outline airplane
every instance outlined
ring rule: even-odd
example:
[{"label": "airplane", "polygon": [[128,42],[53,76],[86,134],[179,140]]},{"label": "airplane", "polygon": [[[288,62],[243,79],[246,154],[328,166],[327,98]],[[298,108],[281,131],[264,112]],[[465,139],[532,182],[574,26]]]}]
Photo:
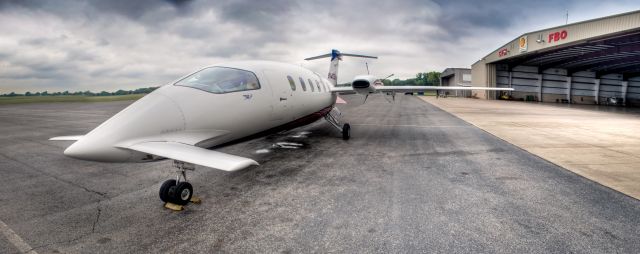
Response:
[{"label": "airplane", "polygon": [[350,124],[339,122],[340,112],[335,106],[338,93],[357,93],[367,96],[373,93],[419,92],[433,90],[481,90],[508,91],[512,88],[417,86],[387,86],[375,85],[379,80],[372,75],[359,75],[354,78],[351,87],[337,87],[338,63],[344,56],[377,59],[373,56],[343,53],[334,49],[331,53],[304,59],[311,60],[331,57],[329,73],[326,78],[313,71],[297,65],[270,61],[244,61],[227,63],[205,67],[159,88],[135,102],[113,116],[85,135],[54,137],[49,140],[76,141],[64,150],[64,155],[77,159],[102,162],[147,162],[170,159],[177,170],[177,178],[164,181],[159,190],[160,199],[166,203],[186,205],[193,197],[193,187],[187,180],[187,171],[194,170],[196,165],[227,171],[237,171],[259,163],[255,160],[212,150],[227,145],[310,124],[321,118],[325,119],[342,134],[342,139],[350,139]]}]

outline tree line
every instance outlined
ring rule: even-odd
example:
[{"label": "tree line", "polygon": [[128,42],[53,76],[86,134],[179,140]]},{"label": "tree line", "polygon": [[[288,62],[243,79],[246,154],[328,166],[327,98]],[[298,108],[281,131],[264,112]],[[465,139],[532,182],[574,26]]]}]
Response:
[{"label": "tree line", "polygon": [[[101,91],[101,92],[82,91],[70,92],[69,91],[48,93],[48,91],[40,92],[27,92],[23,94],[19,94],[14,92],[2,94],[0,96],[3,97],[28,96],[112,96],[117,95],[140,94],[148,94],[159,87],[148,87],[146,88],[140,88],[133,90],[118,90],[114,92]],[[382,80],[385,86],[440,86],[440,72],[432,71],[430,72],[418,73],[415,78],[405,79],[404,80],[396,79],[391,80],[387,79]],[[350,86],[350,83],[345,83],[343,84],[338,84],[338,86]]]},{"label": "tree line", "polygon": [[81,91],[71,92],[67,91],[61,92],[53,92],[51,93],[47,91],[41,92],[33,92],[33,93],[29,91],[23,94],[16,93],[14,92],[1,94],[0,96],[3,97],[28,96],[115,96],[119,95],[140,94],[147,94],[153,91],[159,87],[147,87],[145,88],[140,88],[133,90],[123,90],[121,89],[114,92],[100,91],[102,92]]}]

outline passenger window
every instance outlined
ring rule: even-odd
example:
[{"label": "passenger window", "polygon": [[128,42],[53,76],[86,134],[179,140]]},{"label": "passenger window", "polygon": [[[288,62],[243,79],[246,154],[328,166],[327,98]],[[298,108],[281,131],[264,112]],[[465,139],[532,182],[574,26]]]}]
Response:
[{"label": "passenger window", "polygon": [[311,91],[312,92],[314,92],[314,87],[313,83],[309,78],[308,80]]},{"label": "passenger window", "polygon": [[292,91],[295,91],[296,89],[295,83],[292,77],[291,76],[287,76],[287,78],[288,80]]},{"label": "passenger window", "polygon": [[324,87],[327,92],[331,91],[330,90],[329,88],[323,80],[321,79],[320,81]]},{"label": "passenger window", "polygon": [[323,92],[321,90],[321,87],[318,81],[319,80],[315,80],[315,82],[319,92]]},{"label": "passenger window", "polygon": [[201,70],[182,79],[175,83],[174,85],[179,86],[189,87],[217,94],[260,89],[260,84],[255,74],[249,71],[225,67],[210,67]]},{"label": "passenger window", "polygon": [[300,76],[299,80],[301,84],[302,90],[305,91],[306,91],[306,86],[304,81]]}]

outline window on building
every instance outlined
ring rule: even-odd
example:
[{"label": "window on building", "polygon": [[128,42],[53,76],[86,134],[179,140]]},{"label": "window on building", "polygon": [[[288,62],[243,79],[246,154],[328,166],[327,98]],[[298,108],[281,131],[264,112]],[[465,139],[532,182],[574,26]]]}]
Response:
[{"label": "window on building", "polygon": [[255,74],[249,71],[232,68],[222,67],[208,67],[186,77],[175,83],[174,85],[179,86],[189,87],[209,92],[218,94],[242,91],[260,89],[260,84]]},{"label": "window on building", "polygon": [[463,74],[462,76],[462,80],[466,82],[471,82],[471,74]]},{"label": "window on building", "polygon": [[301,84],[301,86],[303,91],[306,91],[306,86],[304,80],[300,77],[299,76],[299,80]]},{"label": "window on building", "polygon": [[318,92],[322,92],[321,89],[321,87],[318,81],[319,80],[315,80],[316,86],[318,90]]},{"label": "window on building", "polygon": [[287,78],[289,82],[290,86],[292,90],[293,91],[297,90],[296,89],[295,83],[292,77],[291,76],[287,76]]}]

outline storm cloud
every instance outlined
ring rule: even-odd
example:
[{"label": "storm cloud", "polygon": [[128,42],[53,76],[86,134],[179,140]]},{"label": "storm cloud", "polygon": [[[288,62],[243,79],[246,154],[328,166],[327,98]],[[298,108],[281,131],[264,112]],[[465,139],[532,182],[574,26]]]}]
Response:
[{"label": "storm cloud", "polygon": [[[372,73],[382,76],[393,73],[400,78],[412,77],[415,73],[454,67],[467,67],[502,44],[528,31],[564,24],[565,12],[569,10],[569,21],[574,22],[624,12],[636,10],[640,5],[637,1],[439,1],[298,1],[280,0],[262,1],[228,0],[218,1],[114,0],[110,1],[90,0],[50,1],[22,0],[0,1],[0,93],[34,91],[90,90],[94,91],[138,88],[165,84],[201,67],[231,60],[264,59],[300,64],[320,73],[327,73],[329,61],[304,62],[303,58],[328,52],[334,48],[347,52],[377,55],[379,60],[368,61]],[[341,65],[339,82],[348,82],[351,76],[365,72],[365,60],[345,58]]]}]

